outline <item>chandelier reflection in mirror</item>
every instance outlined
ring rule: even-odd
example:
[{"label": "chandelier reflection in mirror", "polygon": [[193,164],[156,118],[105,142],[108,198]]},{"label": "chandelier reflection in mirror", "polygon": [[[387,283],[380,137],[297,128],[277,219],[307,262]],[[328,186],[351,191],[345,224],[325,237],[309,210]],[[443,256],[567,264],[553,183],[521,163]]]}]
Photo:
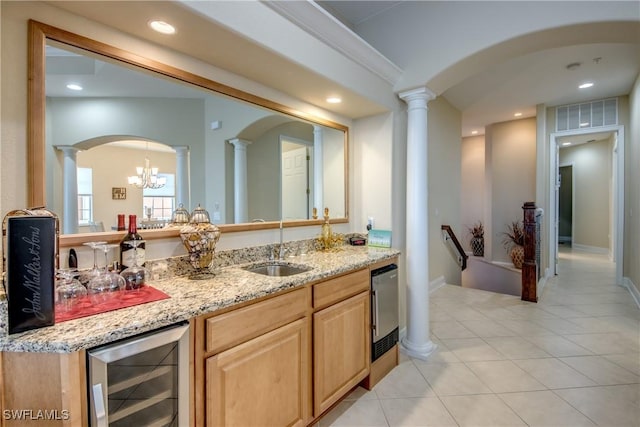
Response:
[{"label": "chandelier reflection in mirror", "polygon": [[[156,189],[164,187],[166,184],[166,178],[158,176],[158,167],[150,167],[150,160],[145,155],[145,162],[144,167],[136,167],[136,171],[137,175],[129,176],[128,181],[129,184],[142,189],[147,188]],[[147,152],[148,150],[148,142],[147,144]]]}]

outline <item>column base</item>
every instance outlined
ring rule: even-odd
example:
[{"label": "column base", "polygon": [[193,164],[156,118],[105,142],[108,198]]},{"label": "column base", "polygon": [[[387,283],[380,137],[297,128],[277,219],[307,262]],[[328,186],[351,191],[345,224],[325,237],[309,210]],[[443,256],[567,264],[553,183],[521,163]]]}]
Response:
[{"label": "column base", "polygon": [[429,340],[426,344],[420,345],[415,345],[408,341],[405,336],[400,342],[400,348],[401,352],[411,357],[416,358],[422,360],[427,360],[428,358],[437,347],[438,346]]}]

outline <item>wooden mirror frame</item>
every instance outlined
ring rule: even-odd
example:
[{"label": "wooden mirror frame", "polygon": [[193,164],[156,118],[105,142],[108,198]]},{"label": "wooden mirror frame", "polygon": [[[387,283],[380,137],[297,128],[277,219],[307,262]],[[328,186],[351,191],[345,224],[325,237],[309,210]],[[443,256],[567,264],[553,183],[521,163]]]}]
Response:
[{"label": "wooden mirror frame", "polygon": [[[46,205],[45,185],[46,181],[45,146],[45,135],[46,93],[45,88],[46,40],[52,40],[94,53],[114,60],[181,81],[186,83],[312,123],[330,127],[344,132],[344,152],[345,218],[331,219],[331,223],[348,223],[348,187],[348,127],[343,125],[298,111],[283,105],[188,72],[138,55],[110,45],[85,37],[33,20],[29,20],[28,59],[28,106],[27,129],[28,206],[39,207]],[[111,242],[117,242],[123,237],[123,232],[103,232],[60,235],[60,247],[74,246],[96,239]],[[262,223],[221,224],[217,225],[223,233],[278,228],[280,221],[270,221]],[[141,230],[144,239],[154,239],[179,237],[179,229]],[[282,226],[293,227],[321,224],[324,220],[303,220],[285,221]]]}]

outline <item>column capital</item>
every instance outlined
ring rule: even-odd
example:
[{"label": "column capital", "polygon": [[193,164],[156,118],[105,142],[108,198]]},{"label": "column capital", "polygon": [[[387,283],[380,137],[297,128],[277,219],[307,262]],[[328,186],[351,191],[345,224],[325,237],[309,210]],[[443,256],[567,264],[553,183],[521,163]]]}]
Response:
[{"label": "column capital", "polygon": [[232,138],[234,139],[229,139],[227,142],[233,145],[237,149],[241,149],[245,148],[249,145],[252,144],[252,141],[242,139],[238,138]]},{"label": "column capital", "polygon": [[74,155],[78,152],[82,150],[74,146],[68,145],[55,145],[54,148],[61,151],[66,155]]},{"label": "column capital", "polygon": [[401,99],[408,103],[408,102],[416,100],[424,100],[425,103],[430,101],[436,98],[436,94],[430,90],[426,87],[420,87],[401,92],[398,95]]},{"label": "column capital", "polygon": [[186,152],[190,150],[190,147],[186,145],[179,145],[178,146],[174,146],[170,147],[172,148],[177,152],[175,153],[182,152]]}]

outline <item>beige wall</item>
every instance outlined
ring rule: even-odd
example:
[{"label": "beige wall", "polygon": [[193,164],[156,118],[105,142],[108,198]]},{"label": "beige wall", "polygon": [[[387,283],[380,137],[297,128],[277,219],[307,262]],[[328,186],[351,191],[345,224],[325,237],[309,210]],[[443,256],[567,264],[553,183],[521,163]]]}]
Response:
[{"label": "beige wall", "polygon": [[[132,98],[48,98],[46,112],[48,119],[46,149],[47,175],[47,206],[63,217],[62,184],[63,170],[60,152],[53,147],[57,145],[73,145],[92,138],[115,135],[125,135],[150,139],[171,146],[185,145],[190,147],[191,197],[194,207],[205,200],[205,180],[196,178],[202,175],[205,168],[204,155],[206,148],[204,138],[205,134],[203,101],[198,99]],[[109,201],[104,206],[111,215],[114,208],[110,206],[110,192]],[[193,209],[189,206],[184,206],[188,211]],[[221,175],[225,172],[221,170],[217,173]],[[175,170],[175,161],[171,169]]]},{"label": "beige wall", "polygon": [[623,274],[636,288],[636,295],[640,294],[640,263],[637,256],[640,252],[640,171],[640,163],[640,74],[636,80],[629,98],[630,114],[629,126],[627,132],[627,142],[625,156],[626,163],[625,186],[625,214],[624,247],[625,257]]},{"label": "beige wall", "polygon": [[[136,166],[143,166],[145,156],[149,158],[151,167],[158,167],[160,173],[168,173],[175,174],[176,157],[174,153],[156,152],[147,152],[143,150],[103,145],[78,153],[77,160],[78,167],[92,167],[93,196],[94,204],[94,222],[103,222],[106,231],[117,224],[117,214],[125,214],[128,222],[128,214],[135,214],[139,219],[144,218],[142,190],[128,185],[127,177],[136,173]],[[126,200],[112,200],[112,187],[125,187],[127,192]],[[61,153],[57,158],[62,161]]]},{"label": "beige wall", "polygon": [[[461,147],[462,143],[460,134],[461,124],[461,113],[453,107],[441,96],[428,103],[428,176],[429,184],[428,188],[429,224],[429,281],[444,276],[446,283],[461,285],[461,269],[450,253],[442,238],[441,225],[446,224],[451,226],[460,240],[463,233],[460,221],[460,207],[461,177],[460,169]],[[411,229],[406,231],[411,234]]]},{"label": "beige wall", "polygon": [[612,173],[612,142],[607,139],[560,149],[560,165],[573,165],[574,183],[573,181],[574,194],[573,227],[574,231],[573,244],[585,246],[589,248],[610,249],[611,221],[610,213],[611,209]]},{"label": "beige wall", "polygon": [[461,190],[460,194],[461,212],[461,242],[466,251],[470,251],[470,240],[471,236],[468,232],[467,228],[472,226],[480,220],[484,225],[485,186],[484,182],[485,176],[485,142],[484,135],[468,137],[462,139],[461,160]]},{"label": "beige wall", "polygon": [[[391,191],[392,169],[391,161],[393,148],[392,139],[392,114],[383,114],[359,120],[354,127],[354,135],[364,142],[354,148],[356,184],[354,206],[363,214],[353,218],[354,228],[357,232],[365,233],[368,216],[374,218],[374,226],[378,229],[392,229],[392,212]],[[401,171],[394,171],[394,173],[401,173]]]},{"label": "beige wall", "polygon": [[506,230],[507,225],[514,221],[522,221],[523,217],[522,205],[526,202],[535,200],[536,146],[536,118],[531,118],[493,124],[486,128],[485,137],[485,168],[486,172],[485,181],[485,194],[487,202],[485,206],[485,218],[492,218],[485,232],[485,256],[494,261],[511,262],[502,244],[503,234]]}]

